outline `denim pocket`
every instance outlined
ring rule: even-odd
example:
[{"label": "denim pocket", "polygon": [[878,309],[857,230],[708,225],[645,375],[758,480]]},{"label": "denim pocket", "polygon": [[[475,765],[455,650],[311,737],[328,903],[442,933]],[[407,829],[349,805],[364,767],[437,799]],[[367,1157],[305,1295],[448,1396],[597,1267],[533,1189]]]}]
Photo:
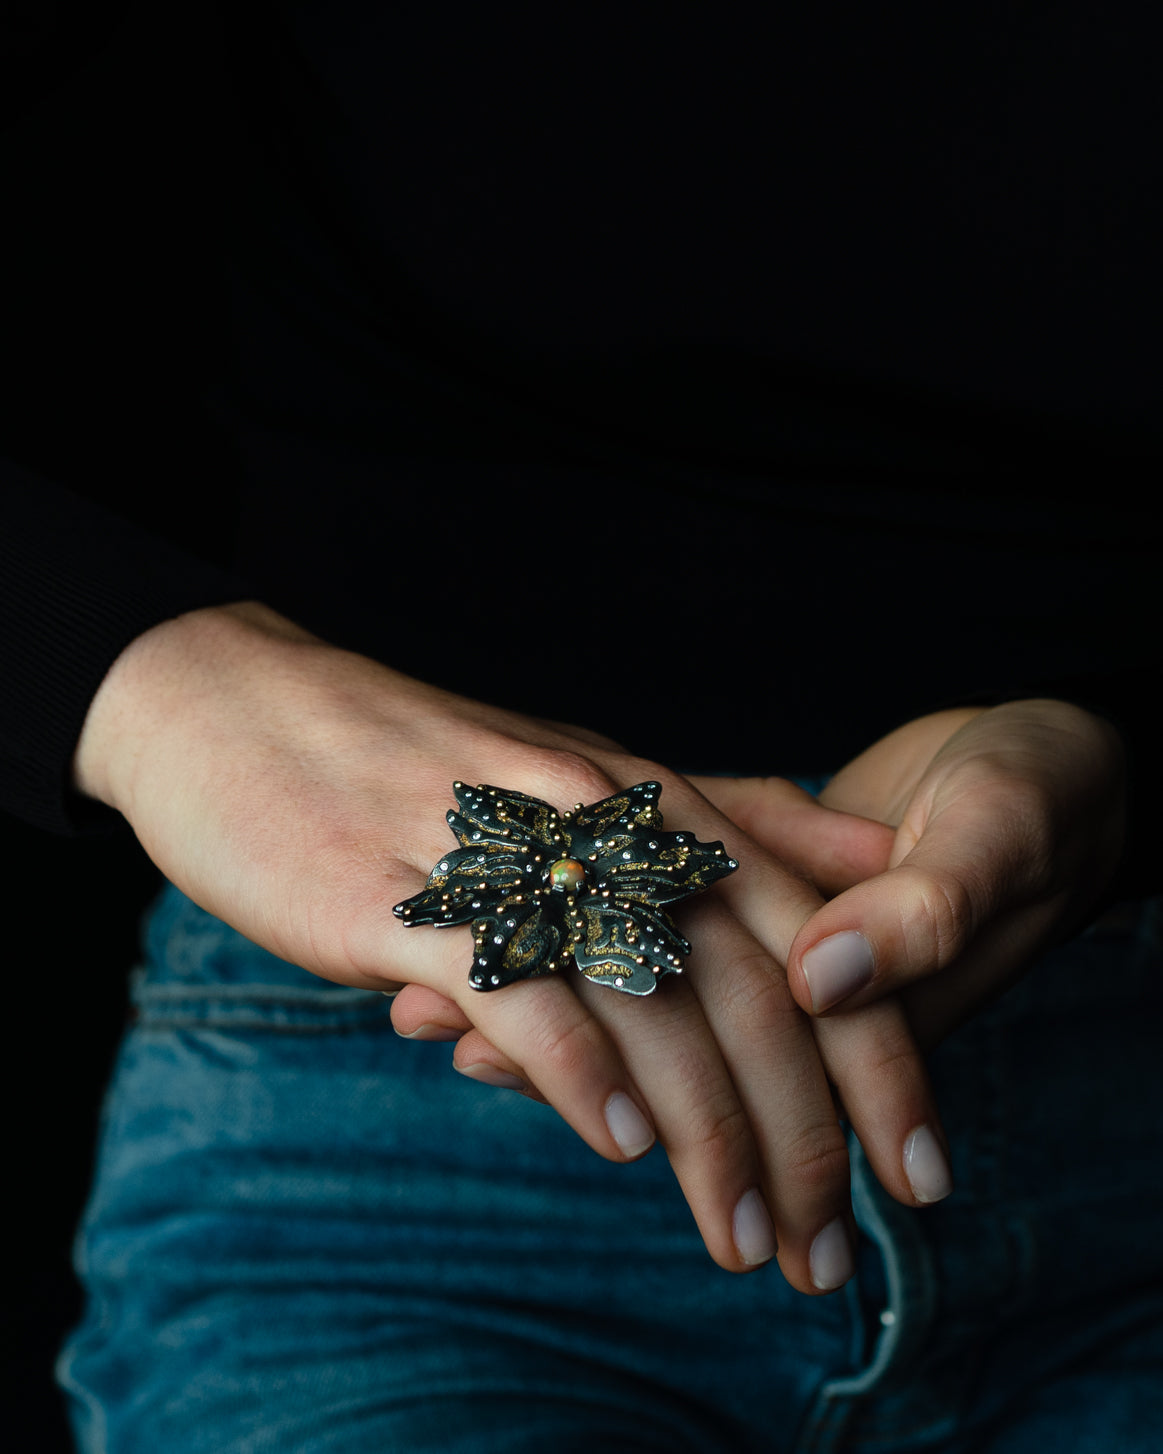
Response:
[{"label": "denim pocket", "polygon": [[146,960],[132,975],[131,996],[138,1024],[152,1028],[219,1028],[309,1032],[363,1028],[379,1023],[388,1029],[390,1002],[378,992],[334,984],[265,950],[195,904],[172,885],[166,886],[145,915],[143,940]]}]

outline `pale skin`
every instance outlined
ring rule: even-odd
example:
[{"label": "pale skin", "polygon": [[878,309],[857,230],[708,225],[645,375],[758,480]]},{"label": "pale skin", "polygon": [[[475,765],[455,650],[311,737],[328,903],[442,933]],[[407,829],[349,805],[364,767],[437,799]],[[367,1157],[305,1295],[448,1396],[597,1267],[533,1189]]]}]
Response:
[{"label": "pale skin", "polygon": [[[804,1293],[829,1291],[851,1272],[847,1151],[835,1104],[839,1098],[883,1186],[902,1203],[920,1206],[945,1184],[910,1182],[909,1150],[921,1132],[940,1161],[945,1143],[914,1029],[931,1042],[1019,971],[1039,945],[1082,915],[1114,871],[1122,832],[1122,754],[1116,733],[1099,719],[1063,703],[1031,703],[924,718],[872,748],[836,776],[819,804],[783,779],[689,781],[592,733],[469,702],[327,644],[260,604],[195,611],[147,631],[118,658],[91,705],[74,761],[79,789],[121,811],[160,870],[198,903],[271,952],[337,983],[393,991],[396,1029],[457,1039],[455,1066],[479,1077],[506,1075],[552,1105],[597,1154],[629,1161],[662,1142],[710,1254],[724,1269],[742,1273],[776,1256],[785,1278]],[[565,808],[651,778],[661,782],[665,823],[723,843],[741,869],[675,914],[695,949],[684,977],[639,1000],[590,984],[571,971],[485,995],[468,988],[469,930],[403,929],[391,907],[418,891],[450,840],[445,818],[454,779],[518,789]],[[803,958],[829,935],[854,930],[872,946],[873,979],[841,1007],[813,1006]]]}]

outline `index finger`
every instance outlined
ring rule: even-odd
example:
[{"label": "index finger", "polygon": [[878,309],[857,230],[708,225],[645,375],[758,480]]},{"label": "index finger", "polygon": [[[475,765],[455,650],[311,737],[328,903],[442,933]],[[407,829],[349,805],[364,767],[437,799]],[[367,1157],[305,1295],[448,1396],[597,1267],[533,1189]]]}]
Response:
[{"label": "index finger", "polygon": [[[901,1004],[891,997],[850,1015],[815,1025],[815,1038],[822,1062],[880,1182],[893,1197],[907,1204],[923,1205],[941,1198],[951,1190],[942,1127],[921,1051]],[[794,964],[805,936],[831,910],[808,883],[783,872],[759,846],[736,839],[733,851],[750,867],[719,886],[718,893],[781,965]],[[763,805],[743,809],[748,821],[765,823],[766,837],[781,836],[792,844],[802,841],[796,835],[807,822],[810,846],[799,851],[807,857],[821,844],[827,861],[832,862],[833,833],[849,831],[821,819],[849,817],[818,808],[803,791],[781,779],[734,780],[724,794],[718,779],[709,786],[738,809],[746,792],[758,790]],[[864,839],[877,862],[886,852],[883,825],[866,823],[871,832]],[[778,822],[771,806],[778,799],[787,804],[795,823]],[[863,836],[866,820],[854,820],[858,837]]]}]

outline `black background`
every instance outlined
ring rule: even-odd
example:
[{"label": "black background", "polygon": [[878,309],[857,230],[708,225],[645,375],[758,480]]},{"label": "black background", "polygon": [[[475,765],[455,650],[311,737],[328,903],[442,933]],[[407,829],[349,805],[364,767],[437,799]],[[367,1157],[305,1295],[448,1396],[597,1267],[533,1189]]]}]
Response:
[{"label": "black background", "polygon": [[[0,394],[0,451],[66,485],[100,477],[102,497],[135,507],[146,492],[160,514],[216,489],[211,450],[193,404],[220,345],[222,324],[205,268],[207,230],[215,223],[199,206],[198,158],[211,157],[212,71],[199,72],[196,86],[174,86],[175,67],[197,67],[209,48],[196,9],[36,1],[22,17],[10,7],[0,32],[0,273],[0,334],[13,369]],[[0,816],[0,867],[8,942],[10,1117],[16,1145],[9,1159],[8,1203],[17,1231],[9,1236],[8,1307],[14,1322],[4,1366],[13,1383],[6,1405],[16,1447],[48,1452],[70,1448],[51,1368],[61,1338],[80,1308],[69,1260],[70,1243],[87,1188],[102,1088],[126,1013],[126,976],[136,957],[137,920],[157,877],[129,834],[65,841]],[[204,113],[176,113],[174,97],[207,95]],[[197,517],[182,521],[185,536],[197,545]]]},{"label": "black background", "polygon": [[[165,510],[193,486],[209,486],[199,432],[187,411],[216,335],[216,320],[195,268],[176,276],[181,256],[198,256],[201,220],[191,204],[187,160],[174,150],[174,126],[152,125],[168,108],[168,91],[156,78],[175,63],[174,35],[192,34],[179,13],[154,22],[134,6],[38,2],[9,8],[0,27],[0,264],[4,279],[0,323],[7,372],[0,398],[0,452],[60,483],[80,484],[95,474],[131,503],[148,489]],[[80,1292],[71,1269],[71,1243],[89,1183],[101,1095],[127,1013],[127,975],[136,958],[138,918],[158,878],[128,829],[91,838],[62,839],[0,814],[0,879],[6,931],[9,1146],[5,1179],[8,1209],[4,1410],[10,1447],[50,1454],[72,1448],[52,1369],[61,1340],[80,1311]],[[178,358],[164,343],[177,327],[190,342]]]}]

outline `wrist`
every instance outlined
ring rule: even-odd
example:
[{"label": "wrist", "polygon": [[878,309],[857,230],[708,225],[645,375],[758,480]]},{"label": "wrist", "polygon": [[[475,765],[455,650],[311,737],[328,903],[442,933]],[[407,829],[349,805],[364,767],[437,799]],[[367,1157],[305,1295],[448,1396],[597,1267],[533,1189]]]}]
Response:
[{"label": "wrist", "polygon": [[134,639],[114,661],[89,705],[72,761],[72,782],[78,792],[130,816],[137,765],[149,740],[179,706],[185,692],[208,687],[210,674],[225,658],[270,638],[310,641],[316,638],[259,602],[243,602],[194,610],[158,623]]}]

